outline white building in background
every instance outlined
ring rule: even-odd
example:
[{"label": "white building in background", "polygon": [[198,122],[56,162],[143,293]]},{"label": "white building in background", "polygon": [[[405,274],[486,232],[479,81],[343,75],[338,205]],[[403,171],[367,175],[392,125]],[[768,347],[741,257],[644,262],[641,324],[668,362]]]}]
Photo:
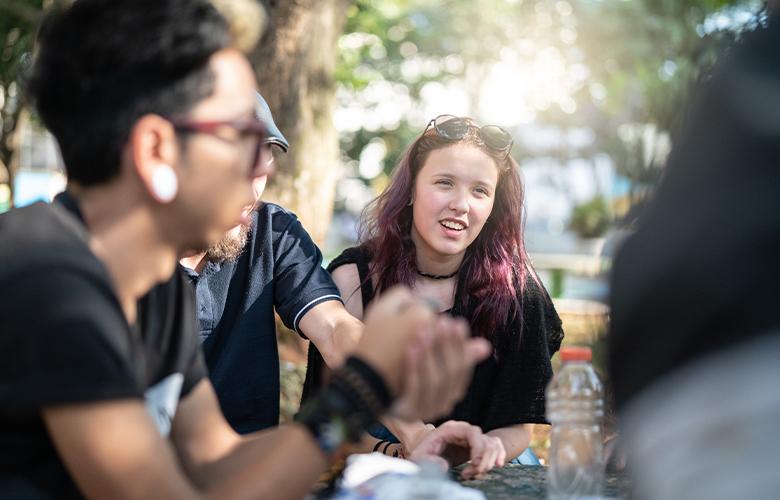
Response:
[{"label": "white building in background", "polygon": [[36,201],[51,201],[56,194],[64,190],[66,183],[64,164],[55,140],[45,128],[31,120],[27,119],[21,121],[19,125],[18,147],[15,160],[16,170],[13,193],[14,199],[14,206],[22,206],[30,204]]}]

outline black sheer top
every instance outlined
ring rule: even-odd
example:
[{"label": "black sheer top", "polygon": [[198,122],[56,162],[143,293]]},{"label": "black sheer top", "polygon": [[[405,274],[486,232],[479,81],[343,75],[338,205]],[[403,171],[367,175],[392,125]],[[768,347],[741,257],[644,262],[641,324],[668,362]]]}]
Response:
[{"label": "black sheer top", "polygon": [[[547,292],[532,279],[528,279],[524,293],[518,297],[522,310],[522,321],[514,320],[504,325],[504,331],[495,333],[495,353],[477,366],[464,399],[458,403],[451,414],[435,424],[451,419],[462,420],[481,427],[484,432],[499,428],[522,423],[546,423],[545,416],[544,392],[547,384],[552,377],[551,356],[559,349],[563,336],[561,321]],[[370,255],[365,247],[353,247],[347,249],[327,266],[330,272],[343,265],[356,263],[361,281],[360,291],[364,307],[370,303],[375,293],[369,274]],[[310,398],[322,384],[324,360],[314,345],[310,343],[308,355],[308,365],[302,400]],[[469,319],[469,312],[460,310],[460,294],[464,284],[458,282],[455,305],[449,314]]]}]

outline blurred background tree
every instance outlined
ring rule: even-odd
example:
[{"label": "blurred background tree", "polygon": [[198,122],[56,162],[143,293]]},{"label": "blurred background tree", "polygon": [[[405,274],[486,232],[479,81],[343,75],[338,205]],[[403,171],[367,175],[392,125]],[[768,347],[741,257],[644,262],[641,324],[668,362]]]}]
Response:
[{"label": "blurred background tree", "polygon": [[[745,0],[484,0],[479,2],[456,0],[358,0],[349,10],[346,31],[339,42],[340,58],[337,69],[339,109],[336,114],[347,176],[337,196],[337,210],[357,212],[385,183],[404,146],[438,113],[463,114],[508,128],[517,141],[513,154],[527,174],[529,201],[537,201],[530,209],[551,220],[544,205],[554,201],[535,195],[549,187],[568,192],[570,199],[552,218],[561,229],[571,218],[574,208],[599,197],[606,199],[610,219],[628,214],[628,222],[660,177],[663,163],[685,114],[691,91],[727,44],[762,20],[764,2]],[[587,179],[590,190],[576,186]],[[561,174],[570,176],[569,182],[561,180]]]},{"label": "blurred background tree", "polygon": [[41,16],[44,5],[42,0],[1,0],[0,5],[0,206],[9,204],[12,190],[14,174],[13,155],[16,148],[14,138],[21,114],[24,109],[20,76],[29,60],[36,28]]},{"label": "blurred background tree", "polygon": [[597,196],[592,199],[584,203],[577,205],[573,209],[569,226],[577,235],[583,238],[593,238],[603,236],[606,232],[610,223],[609,210],[607,202],[603,196]]},{"label": "blurred background tree", "polygon": [[337,42],[343,30],[351,0],[265,0],[263,4],[269,19],[266,29],[251,58],[255,67],[259,88],[271,107],[277,124],[291,144],[289,154],[277,156],[277,172],[269,182],[263,199],[276,202],[297,213],[316,242],[322,243],[330,225],[335,187],[341,172],[338,135],[333,123],[335,104],[335,84],[334,75],[338,51]]}]

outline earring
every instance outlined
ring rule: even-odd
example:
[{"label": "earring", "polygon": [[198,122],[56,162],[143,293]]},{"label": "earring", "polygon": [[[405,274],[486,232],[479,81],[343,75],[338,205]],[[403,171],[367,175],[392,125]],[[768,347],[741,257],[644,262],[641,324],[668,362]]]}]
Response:
[{"label": "earring", "polygon": [[160,203],[169,203],[175,198],[178,190],[178,179],[172,168],[168,165],[161,164],[154,169],[151,179],[151,188],[154,195]]}]

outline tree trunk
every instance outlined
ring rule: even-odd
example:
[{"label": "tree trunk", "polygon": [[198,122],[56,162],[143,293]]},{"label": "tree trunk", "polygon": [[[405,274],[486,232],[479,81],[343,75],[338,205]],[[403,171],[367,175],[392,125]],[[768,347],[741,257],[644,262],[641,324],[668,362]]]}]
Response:
[{"label": "tree trunk", "polygon": [[276,123],[291,145],[288,155],[277,155],[277,172],[268,185],[264,199],[275,202],[295,212],[316,242],[322,244],[331,221],[335,184],[340,172],[339,147],[337,132],[334,126],[335,91],[334,72],[337,56],[337,42],[346,22],[346,10],[353,0],[265,0],[264,5],[268,14],[268,26],[252,57],[261,92],[271,107]]}]

